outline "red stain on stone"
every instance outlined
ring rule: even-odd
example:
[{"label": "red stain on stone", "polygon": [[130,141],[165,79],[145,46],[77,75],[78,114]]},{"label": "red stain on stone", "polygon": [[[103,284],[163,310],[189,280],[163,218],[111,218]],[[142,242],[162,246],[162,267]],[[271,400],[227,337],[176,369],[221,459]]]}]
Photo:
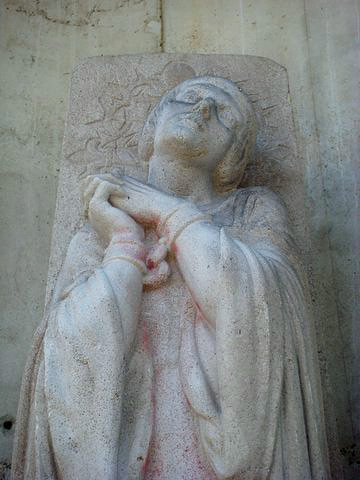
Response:
[{"label": "red stain on stone", "polygon": [[148,450],[148,454],[147,454],[144,462],[141,468],[141,475],[144,477],[150,463],[150,459],[149,452]]},{"label": "red stain on stone", "polygon": [[145,467],[144,471],[146,480],[155,480],[163,477],[163,463],[162,459],[157,456],[155,452],[160,452],[161,450],[159,442],[152,439],[149,450],[148,460]]},{"label": "red stain on stone", "polygon": [[204,315],[200,306],[196,301],[195,303],[197,312],[196,310],[196,319],[203,320],[205,319]]},{"label": "red stain on stone", "polygon": [[145,321],[143,322],[142,337],[142,343],[145,349],[149,354],[150,352],[150,343],[148,331],[147,325]]},{"label": "red stain on stone", "polygon": [[134,232],[128,227],[123,226],[119,226],[115,228],[114,231],[115,234],[119,234],[128,233],[134,236]]},{"label": "red stain on stone", "polygon": [[146,265],[149,270],[151,270],[156,266],[154,262],[151,258],[148,258],[146,261]]}]

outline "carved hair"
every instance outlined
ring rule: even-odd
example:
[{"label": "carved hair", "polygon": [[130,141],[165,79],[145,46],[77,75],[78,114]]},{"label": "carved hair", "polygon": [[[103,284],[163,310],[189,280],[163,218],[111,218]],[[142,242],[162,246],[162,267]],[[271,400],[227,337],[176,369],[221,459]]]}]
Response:
[{"label": "carved hair", "polygon": [[206,76],[201,77],[195,77],[185,81],[174,88],[166,95],[160,101],[150,113],[144,126],[139,143],[138,149],[139,157],[148,162],[153,154],[155,132],[158,118],[163,108],[168,101],[174,99],[178,93],[184,86],[188,86],[196,84],[205,84],[215,86],[230,95],[234,101],[238,104],[243,117],[243,121],[237,124],[234,130],[234,139],[223,159],[219,161],[213,175],[214,187],[219,191],[226,192],[238,187],[243,176],[244,171],[247,165],[253,156],[256,142],[256,122],[255,113],[251,102],[245,93],[240,90],[232,81],[220,77]]}]

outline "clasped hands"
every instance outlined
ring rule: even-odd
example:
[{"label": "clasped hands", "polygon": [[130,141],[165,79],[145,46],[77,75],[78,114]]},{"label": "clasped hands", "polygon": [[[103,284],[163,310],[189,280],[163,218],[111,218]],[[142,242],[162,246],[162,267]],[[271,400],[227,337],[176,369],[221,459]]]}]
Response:
[{"label": "clasped hands", "polygon": [[143,226],[152,226],[157,227],[174,210],[187,202],[183,199],[163,192],[151,186],[127,176],[119,177],[109,174],[91,175],[85,181],[83,192],[83,201],[86,213],[92,225],[99,235],[108,243],[116,233],[130,232],[142,241],[144,237]]}]

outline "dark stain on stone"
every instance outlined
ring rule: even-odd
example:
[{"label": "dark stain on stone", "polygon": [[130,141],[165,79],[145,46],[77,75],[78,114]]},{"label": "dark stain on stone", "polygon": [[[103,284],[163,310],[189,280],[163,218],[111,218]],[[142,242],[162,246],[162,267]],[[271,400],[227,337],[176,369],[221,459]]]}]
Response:
[{"label": "dark stain on stone", "polygon": [[[115,8],[110,9],[106,9],[99,7],[95,4],[88,12],[81,16],[76,19],[72,19],[61,17],[54,17],[50,16],[46,10],[39,7],[39,1],[36,2],[36,7],[32,9],[31,8],[27,8],[21,5],[16,8],[15,12],[24,14],[29,17],[33,17],[37,16],[42,18],[47,21],[52,23],[57,24],[68,26],[80,27],[89,25],[94,26],[99,23],[99,19],[94,23],[92,16],[98,13],[104,13],[113,11],[114,14],[116,10],[126,6],[137,5],[141,4],[145,0],[122,0],[117,2]],[[6,7],[8,9],[10,8]]]}]

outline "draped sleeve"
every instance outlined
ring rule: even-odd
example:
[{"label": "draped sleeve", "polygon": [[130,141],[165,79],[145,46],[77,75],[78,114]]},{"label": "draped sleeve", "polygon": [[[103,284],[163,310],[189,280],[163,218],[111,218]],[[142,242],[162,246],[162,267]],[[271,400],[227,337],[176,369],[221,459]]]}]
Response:
[{"label": "draped sleeve", "polygon": [[[149,417],[151,382],[150,364],[147,368],[143,353],[133,349],[142,293],[142,274],[133,264],[120,260],[111,262],[105,267],[101,264],[104,252],[92,228],[88,226],[78,232],[70,243],[65,261],[54,292],[53,301],[45,320],[37,333],[24,378],[18,416],[19,426],[17,430],[14,454],[13,478],[31,480],[48,478],[69,480],[82,478],[114,480],[118,478],[118,469],[125,468],[131,472],[131,452],[126,443],[131,442],[135,448],[132,455],[145,456],[150,433],[149,427],[134,422],[134,428],[129,430],[122,413],[128,408],[124,404],[131,388],[128,381],[129,371],[137,364],[137,383],[142,375],[142,390],[135,393],[144,406],[140,420],[146,421]],[[130,441],[122,441],[121,431],[127,432]],[[138,477],[141,466],[138,461],[138,470],[134,479]]]},{"label": "draped sleeve", "polygon": [[[290,231],[285,208],[277,196],[266,189],[256,188],[239,191],[234,203],[234,222],[232,226],[219,228],[216,234],[213,226],[199,223],[185,234],[189,236],[204,233],[202,245],[212,234],[214,239],[207,249],[209,257],[198,252],[196,263],[203,263],[202,272],[211,272],[212,293],[202,298],[190,275],[185,275],[196,304],[194,322],[185,322],[182,346],[182,378],[184,391],[196,415],[201,443],[206,456],[219,478],[254,479],[329,479],[327,462],[320,388],[313,329],[307,312],[304,288],[292,235]],[[213,302],[211,312],[206,310],[206,305]],[[182,237],[183,247],[187,239]]]}]

